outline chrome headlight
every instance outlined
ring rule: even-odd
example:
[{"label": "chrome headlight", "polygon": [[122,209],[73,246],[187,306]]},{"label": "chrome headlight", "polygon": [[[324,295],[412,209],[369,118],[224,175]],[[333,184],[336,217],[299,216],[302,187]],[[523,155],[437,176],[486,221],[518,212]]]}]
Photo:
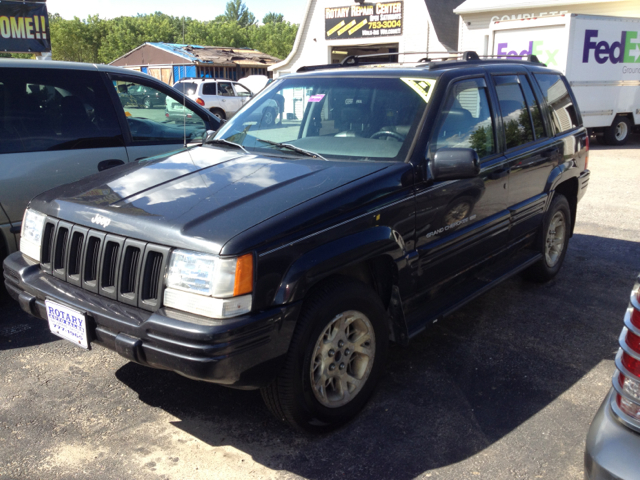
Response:
[{"label": "chrome headlight", "polygon": [[200,253],[183,250],[174,250],[171,255],[164,296],[164,305],[173,308],[212,318],[228,318],[247,313],[251,310],[253,281],[253,255],[249,254],[235,258],[221,258],[214,255]]},{"label": "chrome headlight", "polygon": [[31,209],[27,209],[24,216],[22,226],[20,244],[20,251],[25,255],[39,262],[41,259],[41,249],[43,229],[46,215]]}]

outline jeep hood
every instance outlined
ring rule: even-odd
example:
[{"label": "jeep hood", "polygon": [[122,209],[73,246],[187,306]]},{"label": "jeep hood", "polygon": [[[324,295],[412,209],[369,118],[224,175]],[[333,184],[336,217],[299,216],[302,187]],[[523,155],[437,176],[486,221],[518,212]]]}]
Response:
[{"label": "jeep hood", "polygon": [[386,168],[389,164],[364,162],[334,162],[296,157],[286,158],[241,154],[236,150],[206,147],[197,147],[163,158],[131,164],[88,177],[77,182],[50,190],[33,200],[31,206],[39,211],[64,220],[116,234],[174,247],[186,248],[218,254],[225,243],[240,233],[270,218],[313,198]]}]

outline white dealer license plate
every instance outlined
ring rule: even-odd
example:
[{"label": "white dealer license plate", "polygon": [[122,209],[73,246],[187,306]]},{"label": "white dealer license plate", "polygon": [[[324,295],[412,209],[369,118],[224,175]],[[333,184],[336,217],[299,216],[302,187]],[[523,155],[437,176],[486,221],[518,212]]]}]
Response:
[{"label": "white dealer license plate", "polygon": [[89,348],[88,338],[85,315],[78,311],[47,299],[45,302],[50,329],[52,333],[86,349]]}]

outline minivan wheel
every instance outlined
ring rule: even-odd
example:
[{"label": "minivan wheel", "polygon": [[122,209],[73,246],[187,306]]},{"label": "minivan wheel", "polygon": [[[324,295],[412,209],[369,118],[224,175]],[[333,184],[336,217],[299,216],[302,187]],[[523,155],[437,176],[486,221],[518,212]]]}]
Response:
[{"label": "minivan wheel", "polygon": [[604,140],[608,145],[619,146],[626,144],[632,131],[633,125],[629,118],[625,116],[616,116],[611,126],[606,128],[604,132]]},{"label": "minivan wheel", "polygon": [[563,263],[566,254],[571,228],[571,214],[568,200],[562,194],[555,194],[548,211],[544,219],[542,229],[538,237],[538,246],[543,253],[543,257],[524,272],[526,278],[533,281],[540,282],[544,282],[550,280],[557,275]]},{"label": "minivan wheel", "polygon": [[264,401],[272,414],[299,430],[318,433],[337,428],[352,419],[363,407],[372,394],[383,370],[388,346],[388,332],[385,309],[376,293],[368,286],[356,280],[345,278],[339,278],[319,286],[305,302],[298,321],[283,368],[277,378],[261,391]]}]

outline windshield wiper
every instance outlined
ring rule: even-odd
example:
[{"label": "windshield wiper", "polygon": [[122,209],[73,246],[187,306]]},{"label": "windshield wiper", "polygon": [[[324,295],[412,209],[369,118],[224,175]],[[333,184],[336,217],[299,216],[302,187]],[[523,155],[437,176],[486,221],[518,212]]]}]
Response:
[{"label": "windshield wiper", "polygon": [[298,153],[300,153],[313,158],[319,158],[323,160],[327,160],[323,156],[317,153],[309,151],[293,145],[285,143],[280,143],[268,140],[260,139],[256,139],[261,142],[267,143],[275,146],[289,149]]},{"label": "windshield wiper", "polygon": [[207,144],[221,144],[233,146],[238,148],[242,150],[246,153],[249,154],[249,152],[241,145],[230,141],[225,139],[220,138],[216,139],[215,138],[211,139],[206,139],[204,143]]}]

